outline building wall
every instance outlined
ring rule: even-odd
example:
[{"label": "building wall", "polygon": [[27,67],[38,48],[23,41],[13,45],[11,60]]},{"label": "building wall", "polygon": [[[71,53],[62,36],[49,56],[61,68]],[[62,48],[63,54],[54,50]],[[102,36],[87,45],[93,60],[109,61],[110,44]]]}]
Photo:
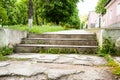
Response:
[{"label": "building wall", "polygon": [[[118,9],[118,4],[120,4],[120,0],[111,0],[111,2],[106,6],[107,12],[105,16],[106,18],[105,22],[105,26],[106,28],[111,27],[115,28],[118,27],[120,28],[120,13],[119,15],[117,14],[118,10],[117,7]],[[120,8],[119,7],[119,9],[120,9]]]},{"label": "building wall", "polygon": [[99,17],[100,16],[93,11],[90,11],[88,17],[88,23],[87,21],[88,25],[88,28],[95,28],[96,22]]}]

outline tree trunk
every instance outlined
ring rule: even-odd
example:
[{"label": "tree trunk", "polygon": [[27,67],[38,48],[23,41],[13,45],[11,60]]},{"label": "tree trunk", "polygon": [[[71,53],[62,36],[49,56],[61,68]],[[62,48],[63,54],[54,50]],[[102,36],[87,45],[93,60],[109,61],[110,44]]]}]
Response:
[{"label": "tree trunk", "polygon": [[29,0],[29,5],[28,18],[29,18],[28,21],[28,26],[31,28],[33,24],[33,18],[32,20],[33,16],[33,1],[31,0]]},{"label": "tree trunk", "polygon": [[56,19],[56,24],[59,25],[59,21],[57,20]]},{"label": "tree trunk", "polygon": [[36,24],[39,25],[37,13],[35,13]]}]

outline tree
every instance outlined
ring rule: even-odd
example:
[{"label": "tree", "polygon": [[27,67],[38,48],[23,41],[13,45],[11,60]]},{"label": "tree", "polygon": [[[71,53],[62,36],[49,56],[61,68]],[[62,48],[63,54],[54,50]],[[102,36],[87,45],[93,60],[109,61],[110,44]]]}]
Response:
[{"label": "tree", "polygon": [[44,0],[33,0],[34,4],[34,23],[37,25],[39,25],[43,23],[44,19],[42,15],[41,15],[44,8],[44,5],[46,1]]},{"label": "tree", "polygon": [[72,16],[68,19],[66,23],[67,23],[70,25],[67,27],[79,29],[80,27],[80,19],[78,15],[78,11],[75,7],[74,10],[74,12]]},{"label": "tree", "polygon": [[33,19],[32,20],[33,16],[33,1],[31,0],[29,0],[29,7],[28,16],[29,20],[28,18],[28,24],[31,29],[32,25]]},{"label": "tree", "polygon": [[106,11],[105,6],[108,1],[109,0],[99,0],[96,7],[96,12],[103,15],[104,13],[105,15]]},{"label": "tree", "polygon": [[[61,23],[65,23],[63,24],[69,23],[70,25],[78,27],[80,22],[79,20],[77,7],[76,3],[80,1],[78,0],[6,0],[8,1],[4,0],[0,0],[0,18],[4,19],[4,23],[10,25],[22,24],[25,25],[28,23],[31,25],[29,25],[31,28],[32,24],[33,23],[39,25],[43,24],[45,22],[50,22],[58,24]],[[29,17],[29,21],[28,19]]]},{"label": "tree", "polygon": [[71,18],[70,17],[74,15],[76,7],[78,7],[76,5],[79,0],[47,0],[47,1],[44,8],[43,14],[44,18],[47,18],[45,19],[49,22],[53,22],[57,24],[59,24],[59,22],[65,22],[63,23],[67,22],[69,22],[67,21]]},{"label": "tree", "polygon": [[14,5],[16,1],[17,0],[6,0],[8,1],[4,0],[1,0],[2,2],[3,7],[5,10],[7,14],[8,19],[7,19],[5,24],[14,24],[16,22],[15,19],[16,15],[15,14],[15,5]]},{"label": "tree", "polygon": [[16,19],[17,23],[15,24],[21,24],[26,25],[28,22],[28,0],[20,0],[20,1],[15,3],[16,8],[15,12],[16,10],[15,16],[16,14]]},{"label": "tree", "polygon": [[5,9],[5,7],[4,9],[2,3],[4,2],[0,1],[0,23],[3,22],[1,23],[5,23],[7,19],[7,13]]}]

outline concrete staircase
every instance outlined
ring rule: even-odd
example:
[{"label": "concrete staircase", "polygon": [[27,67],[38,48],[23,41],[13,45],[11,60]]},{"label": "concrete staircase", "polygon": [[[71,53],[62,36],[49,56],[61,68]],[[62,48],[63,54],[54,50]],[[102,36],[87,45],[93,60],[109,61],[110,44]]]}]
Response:
[{"label": "concrete staircase", "polygon": [[53,34],[48,33],[44,34],[30,34],[29,33],[28,38],[23,39],[21,43],[22,44],[17,44],[15,48],[15,52],[18,53],[61,53],[59,54],[63,53],[67,54],[74,53],[91,54],[93,54],[97,52],[98,44],[96,39],[96,35],[94,34]]}]

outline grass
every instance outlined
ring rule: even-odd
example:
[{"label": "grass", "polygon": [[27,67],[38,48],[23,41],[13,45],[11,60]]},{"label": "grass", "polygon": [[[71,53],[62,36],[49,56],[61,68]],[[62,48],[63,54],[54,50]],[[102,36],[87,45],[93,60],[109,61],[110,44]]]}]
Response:
[{"label": "grass", "polygon": [[6,46],[1,48],[0,49],[0,61],[1,61],[9,60],[8,56],[7,58],[6,55],[9,55],[13,53],[13,48],[10,48]]},{"label": "grass", "polygon": [[118,76],[119,78],[120,76],[120,66],[115,60],[114,62],[113,58],[109,55],[108,54],[104,56],[107,61],[108,61],[107,66],[111,67],[112,71],[113,74]]},{"label": "grass", "polygon": [[31,33],[38,33],[51,32],[60,31],[65,29],[61,26],[55,26],[57,25],[51,26],[46,25],[44,26],[34,26],[31,28],[30,28],[26,25],[11,25],[13,26],[9,26],[6,28],[17,30],[27,31]]}]

